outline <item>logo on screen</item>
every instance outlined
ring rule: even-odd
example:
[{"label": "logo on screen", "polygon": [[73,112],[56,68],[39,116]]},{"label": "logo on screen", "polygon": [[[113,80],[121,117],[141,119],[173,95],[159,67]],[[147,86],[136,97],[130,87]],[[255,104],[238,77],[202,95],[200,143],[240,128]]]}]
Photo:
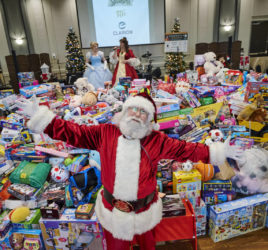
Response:
[{"label": "logo on screen", "polygon": [[116,6],[132,6],[132,4],[133,0],[109,0],[108,5],[109,6],[111,7]]},{"label": "logo on screen", "polygon": [[119,21],[118,27],[119,25],[119,29],[125,29],[126,27],[126,23],[122,21],[120,23]]}]

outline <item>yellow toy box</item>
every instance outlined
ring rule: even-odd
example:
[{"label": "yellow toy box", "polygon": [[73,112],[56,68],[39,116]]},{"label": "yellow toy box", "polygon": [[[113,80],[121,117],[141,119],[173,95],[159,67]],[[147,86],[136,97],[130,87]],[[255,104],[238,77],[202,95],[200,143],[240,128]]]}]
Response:
[{"label": "yellow toy box", "polygon": [[173,194],[177,193],[179,194],[181,198],[185,198],[189,199],[193,206],[195,207],[200,205],[201,187],[201,175],[198,170],[194,169],[190,171],[181,171],[173,172]]}]

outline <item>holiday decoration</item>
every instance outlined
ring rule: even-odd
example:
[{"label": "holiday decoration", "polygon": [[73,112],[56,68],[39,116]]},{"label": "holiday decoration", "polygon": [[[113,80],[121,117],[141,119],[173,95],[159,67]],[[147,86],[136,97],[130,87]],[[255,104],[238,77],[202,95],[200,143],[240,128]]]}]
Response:
[{"label": "holiday decoration", "polygon": [[[177,74],[179,72],[184,72],[185,70],[185,66],[184,55],[182,52],[178,52],[176,53],[166,53],[166,60],[165,64],[166,72],[173,75]],[[178,16],[176,19],[175,17],[175,22],[172,29],[171,28],[171,33],[179,33],[180,31],[180,24]]]},{"label": "holiday decoration", "polygon": [[66,47],[66,56],[67,60],[66,65],[66,71],[69,73],[75,73],[84,71],[85,67],[85,62],[84,57],[82,53],[78,39],[72,27],[71,28],[70,26],[68,36],[67,34],[66,44],[65,49]]}]

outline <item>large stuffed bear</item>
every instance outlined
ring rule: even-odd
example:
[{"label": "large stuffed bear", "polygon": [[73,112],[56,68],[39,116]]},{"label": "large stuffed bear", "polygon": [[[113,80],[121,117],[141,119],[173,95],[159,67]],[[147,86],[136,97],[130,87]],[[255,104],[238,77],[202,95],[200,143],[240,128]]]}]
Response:
[{"label": "large stuffed bear", "polygon": [[78,78],[74,83],[74,84],[77,89],[77,95],[78,95],[82,96],[88,92],[91,92],[95,90],[94,86],[88,82],[87,78],[83,77],[84,78]]},{"label": "large stuffed bear", "polygon": [[213,52],[208,52],[204,54],[205,62],[204,67],[207,77],[212,77],[217,74],[220,70],[222,67],[223,69],[223,64],[220,62],[216,60],[216,54]]},{"label": "large stuffed bear", "polygon": [[260,149],[253,148],[244,151],[244,156],[241,160],[237,162],[238,170],[235,169],[236,175],[232,178],[233,188],[236,192],[246,194],[263,193],[268,192],[268,151],[264,149]]}]

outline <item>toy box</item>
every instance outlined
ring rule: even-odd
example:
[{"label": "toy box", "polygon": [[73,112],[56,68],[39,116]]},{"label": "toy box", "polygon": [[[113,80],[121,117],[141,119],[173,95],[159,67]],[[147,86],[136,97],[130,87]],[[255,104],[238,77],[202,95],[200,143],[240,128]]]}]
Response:
[{"label": "toy box", "polygon": [[188,172],[184,171],[181,171],[173,172],[173,194],[177,193],[179,194],[181,198],[188,198],[194,207],[200,205],[201,185],[201,175],[198,170],[194,169]]},{"label": "toy box", "polygon": [[242,75],[241,71],[237,70],[227,70],[229,71],[225,72],[225,83],[223,84],[230,85],[242,85],[243,79],[243,73]]},{"label": "toy box", "polygon": [[267,106],[268,102],[268,83],[266,82],[248,82],[246,88],[246,92],[244,97],[244,101],[249,102],[251,102],[253,98],[256,94],[261,94],[263,97],[266,104]]},{"label": "toy box", "polygon": [[20,94],[28,98],[34,95],[40,95],[48,92],[52,90],[52,86],[47,84],[41,84],[43,85],[38,85],[25,87],[20,89]]},{"label": "toy box", "polygon": [[217,191],[232,190],[232,182],[229,180],[209,180],[211,181],[203,182],[202,186],[202,190],[205,191]]},{"label": "toy box", "polygon": [[9,231],[5,238],[1,239],[0,240],[0,249],[3,250],[9,250],[13,249],[20,250],[18,249],[30,250],[34,249],[35,250],[41,250],[45,249],[43,240],[41,230],[31,230],[21,229],[15,230],[17,229],[11,229],[13,230]]},{"label": "toy box", "polygon": [[94,213],[90,220],[81,220],[75,218],[75,209],[66,209],[60,219],[42,219],[39,221],[45,243],[46,248],[47,250],[58,249],[65,250],[69,249],[82,250],[86,248],[97,250],[105,249],[105,239],[103,238],[101,226],[98,222],[95,214]]},{"label": "toy box", "polygon": [[12,227],[11,221],[8,218],[9,210],[7,210],[3,211],[0,215],[0,239],[4,238],[8,232]]},{"label": "toy box", "polygon": [[263,194],[260,194],[240,199],[213,206],[210,207],[209,233],[213,241],[216,242],[231,238],[243,234],[263,228],[265,226],[266,214],[266,208],[268,201],[268,197]]},{"label": "toy box", "polygon": [[221,191],[203,191],[202,193],[202,197],[206,204],[207,205],[213,205],[223,203],[228,201],[232,201],[234,199],[236,192],[232,190],[223,190]]},{"label": "toy box", "polygon": [[24,222],[18,223],[12,223],[13,230],[14,229],[40,229],[39,225],[39,221],[41,217],[40,209],[35,209],[31,210],[30,214],[26,219]]},{"label": "toy box", "polygon": [[206,233],[206,221],[207,223],[206,216],[207,212],[205,203],[201,198],[200,202],[200,206],[195,207],[195,211],[196,221],[196,228],[197,236],[205,235]]}]

